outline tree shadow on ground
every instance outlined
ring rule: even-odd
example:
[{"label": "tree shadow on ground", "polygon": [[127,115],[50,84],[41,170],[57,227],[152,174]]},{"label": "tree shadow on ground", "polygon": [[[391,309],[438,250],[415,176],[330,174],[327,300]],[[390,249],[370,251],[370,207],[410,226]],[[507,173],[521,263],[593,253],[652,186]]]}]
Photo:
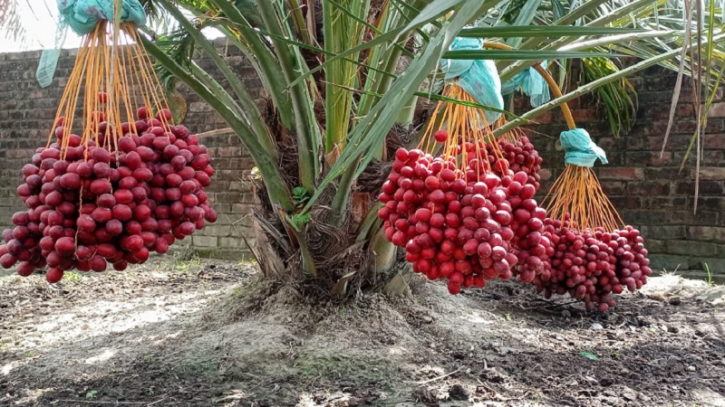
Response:
[{"label": "tree shadow on ground", "polygon": [[[604,406],[715,405],[725,402],[725,345],[722,334],[723,309],[685,300],[677,307],[641,296],[625,296],[617,309],[605,316],[572,315],[572,309],[540,306],[530,294],[512,291],[513,283],[494,284],[481,294],[470,292],[454,297],[447,294],[445,287],[434,283],[418,284],[413,297],[404,300],[369,294],[343,306],[317,305],[296,297],[292,290],[275,291],[266,299],[246,296],[258,283],[227,282],[215,288],[219,294],[202,301],[192,294],[172,296],[163,304],[153,308],[150,301],[139,300],[136,306],[108,314],[109,323],[98,327],[110,332],[70,336],[65,344],[43,338],[30,356],[27,350],[4,349],[0,355],[2,405],[31,406],[124,405],[191,406],[386,405],[470,405],[471,401],[494,405]],[[141,315],[151,310],[166,311],[166,316],[118,329],[130,315]],[[167,288],[168,281],[159,280],[146,294],[151,301]],[[92,306],[91,298],[69,309],[57,309],[51,318]],[[188,287],[199,286],[190,276]],[[596,321],[602,329],[591,328]]]}]

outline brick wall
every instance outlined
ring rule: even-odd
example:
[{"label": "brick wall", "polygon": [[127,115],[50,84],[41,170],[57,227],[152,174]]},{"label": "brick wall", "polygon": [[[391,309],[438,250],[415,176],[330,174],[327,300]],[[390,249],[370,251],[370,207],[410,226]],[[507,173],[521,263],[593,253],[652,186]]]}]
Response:
[{"label": "brick wall", "polygon": [[[677,270],[692,275],[705,276],[704,264],[708,265],[712,273],[725,275],[725,114],[725,103],[721,96],[709,113],[706,135],[702,139],[702,156],[697,213],[693,213],[695,202],[695,147],[682,172],[680,166],[690,143],[695,127],[693,96],[688,83],[683,90],[674,125],[663,153],[661,151],[668,122],[672,92],[676,76],[659,68],[653,68],[631,80],[638,90],[639,104],[635,125],[627,135],[615,138],[603,114],[603,108],[592,96],[570,103],[578,126],[587,129],[599,146],[606,150],[609,162],[607,166],[597,165],[597,171],[604,189],[626,222],[640,228],[645,237],[653,265],[658,269]],[[547,181],[542,184],[543,194],[563,169],[563,153],[555,138],[566,128],[558,110],[544,119],[547,123],[532,127],[538,133],[532,137],[544,160]]]},{"label": "brick wall", "polygon": [[[666,128],[674,76],[654,68],[633,81],[637,87],[640,101],[636,125],[628,135],[614,139],[594,99],[586,98],[571,104],[577,120],[608,153],[610,164],[598,169],[604,187],[626,221],[641,228],[647,240],[655,268],[701,271],[705,261],[713,272],[725,274],[725,157],[725,102],[718,103],[710,113],[707,133],[703,139],[704,148],[698,212],[693,215],[694,159],[680,173],[679,166],[694,128],[693,107],[689,90],[685,88],[673,131],[663,156],[659,153]],[[61,93],[74,62],[74,51],[63,51],[54,85],[40,90],[34,77],[40,52],[0,54],[0,135],[0,226],[8,225],[11,214],[23,205],[14,192],[20,180],[20,169],[30,158],[35,147],[44,144]],[[190,243],[204,251],[212,251],[217,255],[237,255],[246,248],[243,237],[253,243],[248,215],[252,196],[245,181],[253,163],[234,136],[229,134],[203,138],[212,154],[217,174],[208,194],[219,214],[219,221],[195,235]],[[545,159],[544,190],[563,169],[563,153],[557,148],[556,137],[565,128],[559,112],[545,115],[532,138]],[[193,132],[203,132],[227,127],[223,121],[195,95],[182,89],[190,108],[185,123]],[[228,51],[220,41],[219,47],[255,95],[259,95],[260,83],[253,70],[231,46]],[[210,68],[210,61],[198,60],[201,67]]]}]

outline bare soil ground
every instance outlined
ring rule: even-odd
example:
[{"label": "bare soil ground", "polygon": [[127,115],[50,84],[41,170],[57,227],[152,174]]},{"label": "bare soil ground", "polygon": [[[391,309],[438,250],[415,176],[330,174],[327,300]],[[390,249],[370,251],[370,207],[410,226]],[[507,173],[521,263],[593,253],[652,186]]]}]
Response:
[{"label": "bare soil ground", "polygon": [[451,297],[440,283],[414,282],[412,297],[391,299],[381,294],[361,295],[348,304],[311,304],[292,289],[272,286],[258,279],[251,265],[198,260],[184,261],[166,259],[131,271],[101,275],[75,274],[58,286],[48,286],[41,275],[23,279],[10,273],[0,275],[0,406],[468,406],[725,406],[725,288],[671,276],[654,278],[642,294],[622,296],[617,308],[605,315],[585,313],[578,305],[540,300],[525,287],[507,281]]}]

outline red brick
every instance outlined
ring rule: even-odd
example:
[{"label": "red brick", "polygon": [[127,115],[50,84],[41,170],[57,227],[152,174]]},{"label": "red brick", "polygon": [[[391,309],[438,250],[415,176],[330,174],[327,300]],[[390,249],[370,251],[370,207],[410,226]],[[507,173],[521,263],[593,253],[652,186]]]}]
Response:
[{"label": "red brick", "polygon": [[686,235],[686,228],[680,225],[672,226],[650,225],[649,226],[643,227],[641,231],[644,236],[651,236],[656,238],[669,240],[676,239],[685,239]]},{"label": "red brick", "polygon": [[670,240],[667,244],[668,253],[695,256],[713,256],[717,255],[718,248],[715,244],[699,242],[687,240]]},{"label": "red brick", "polygon": [[[724,159],[723,151],[711,150],[705,150],[700,156],[700,165],[719,165],[723,163]],[[675,152],[673,156],[673,160],[678,166],[682,162],[686,154],[685,150],[680,152]],[[695,165],[697,156],[695,151],[691,151],[687,158],[687,164],[691,166]]]},{"label": "red brick", "polygon": [[698,197],[698,210],[704,209],[709,210],[721,211],[725,212],[725,197]]},{"label": "red brick", "polygon": [[694,106],[691,104],[681,104],[677,107],[676,112],[676,117],[681,117],[679,118],[688,117],[692,117],[696,114]]},{"label": "red brick", "polygon": [[[723,194],[724,190],[722,181],[700,181],[698,191],[700,195],[718,196]],[[699,183],[688,181],[686,182],[677,182],[676,193],[680,194],[684,194],[691,195],[695,193],[696,187]]]},{"label": "red brick", "polygon": [[[674,133],[687,134],[692,134],[696,131],[697,125],[697,121],[691,121],[683,120],[681,121],[676,121],[674,126],[675,128]],[[722,119],[714,118],[713,119],[709,119],[705,128],[705,133],[723,132],[723,123]]]},{"label": "red brick", "polygon": [[576,109],[572,110],[572,114],[576,122],[599,122],[600,118],[595,108],[591,108],[589,109]]},{"label": "red brick", "polygon": [[546,112],[534,118],[533,121],[536,123],[542,124],[551,123],[554,121],[554,113],[552,112]]},{"label": "red brick", "polygon": [[[680,118],[695,118],[695,110],[693,105],[689,104],[679,104],[675,111],[675,117]],[[656,110],[652,111],[652,116],[654,119],[665,120],[669,120],[670,114],[670,105],[667,105],[667,108],[663,107]]]},{"label": "red brick", "polygon": [[567,103],[570,109],[578,109],[581,105],[581,99],[579,98],[575,99],[574,99],[568,102]]},{"label": "red brick", "polygon": [[688,239],[722,242],[725,242],[725,228],[721,227],[703,226],[689,226],[688,229]]},{"label": "red brick", "polygon": [[642,200],[640,197],[630,196],[612,196],[608,198],[617,210],[631,210],[640,209],[642,206]]},{"label": "red brick", "polygon": [[636,152],[626,152],[626,164],[636,166],[641,166],[645,164],[650,165],[658,165],[673,164],[673,152],[663,152],[665,153],[644,151],[640,152],[634,151]]},{"label": "red brick", "polygon": [[605,194],[610,195],[620,195],[624,194],[625,190],[625,185],[623,182],[613,181],[602,181],[601,184],[603,190]]},{"label": "red brick", "polygon": [[246,191],[250,189],[250,187],[249,183],[242,181],[231,181],[230,184],[230,191]]},{"label": "red brick", "polygon": [[[633,151],[648,150],[648,141],[647,137],[642,137],[639,135],[633,135],[626,138],[626,151]],[[645,136],[647,133],[645,130]]]},{"label": "red brick", "polygon": [[666,241],[664,240],[646,239],[646,246],[650,254],[651,253],[662,253],[666,254],[667,253],[666,246]]},{"label": "red brick", "polygon": [[669,196],[656,196],[652,197],[642,197],[642,209],[648,209],[661,210],[662,208],[679,209],[684,209],[688,208],[688,199],[685,197],[677,197],[673,198]]},{"label": "red brick", "polygon": [[11,151],[7,151],[7,158],[11,159],[12,158],[24,158],[22,159],[28,158],[28,159],[33,156],[34,151],[30,150],[9,150]]},{"label": "red brick", "polygon": [[241,156],[241,148],[239,147],[219,147],[215,149],[213,157],[236,157]]},{"label": "red brick", "polygon": [[607,167],[602,167],[599,171],[599,179],[623,180],[627,180],[644,179],[644,169],[640,168]]},{"label": "red brick", "polygon": [[[667,121],[653,121],[644,126],[643,133],[647,136],[663,136],[666,132],[668,124]],[[674,131],[674,123],[672,129]]]},{"label": "red brick", "polygon": [[597,145],[606,151],[614,151],[614,149],[618,148],[619,140],[612,137],[602,137],[595,140],[595,141]]},{"label": "red brick", "polygon": [[669,195],[671,189],[669,181],[639,181],[637,182],[629,182],[627,185],[627,194],[637,196],[662,196]]},{"label": "red brick", "polygon": [[238,192],[221,192],[216,194],[216,201],[218,202],[227,203],[231,203],[240,202],[242,198],[241,194]]},{"label": "red brick", "polygon": [[253,204],[255,201],[255,194],[253,193],[244,193],[241,198],[241,202],[245,203],[246,204]]},{"label": "red brick", "polygon": [[[725,167],[701,167],[699,173],[699,180],[710,180],[721,181],[725,180]],[[691,179],[696,180],[696,170],[692,169],[690,173]]]},{"label": "red brick", "polygon": [[725,117],[725,102],[722,102],[718,103],[714,103],[708,111],[708,117]]},{"label": "red brick", "polygon": [[681,171],[678,167],[649,167],[645,169],[645,179],[650,180],[663,180],[684,179],[688,173],[686,169]]},{"label": "red brick", "polygon": [[666,144],[665,145],[664,135],[648,137],[646,149],[650,151],[658,152],[662,151],[662,147],[665,146],[665,151],[687,150],[692,138],[693,137],[684,135],[671,135],[668,136]]},{"label": "red brick", "polygon": [[621,216],[626,223],[639,226],[648,225],[661,225],[667,220],[667,212],[664,210],[659,211],[647,210],[637,210],[633,211],[622,211]]},{"label": "red brick", "polygon": [[251,206],[243,204],[235,203],[231,205],[231,212],[229,213],[238,214],[245,214],[249,212]]},{"label": "red brick", "polygon": [[671,210],[668,212],[669,216],[668,223],[677,225],[702,226],[708,226],[717,225],[720,218],[720,212],[705,211],[700,208],[699,207],[696,214],[693,213],[693,209],[691,208],[687,210]]},{"label": "red brick", "polygon": [[703,138],[703,145],[705,149],[712,149],[721,150],[725,149],[725,134],[706,134]]},{"label": "red brick", "polygon": [[222,179],[218,178],[215,178],[212,183],[209,187],[206,187],[206,191],[209,192],[225,192],[229,191],[229,186],[230,182],[227,180]]}]

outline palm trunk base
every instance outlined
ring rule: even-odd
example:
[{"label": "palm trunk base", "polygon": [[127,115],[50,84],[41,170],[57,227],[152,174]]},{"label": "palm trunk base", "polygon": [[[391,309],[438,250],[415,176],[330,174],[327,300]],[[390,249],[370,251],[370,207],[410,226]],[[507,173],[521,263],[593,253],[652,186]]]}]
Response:
[{"label": "palm trunk base", "polygon": [[317,206],[312,209],[310,221],[306,224],[303,235],[316,266],[317,276],[306,274],[301,267],[302,258],[298,244],[292,240],[282,224],[277,213],[264,209],[272,209],[263,203],[267,201],[263,187],[257,189],[257,208],[254,219],[255,246],[252,250],[264,278],[287,284],[292,284],[300,292],[311,297],[318,297],[322,300],[332,299],[339,300],[348,297],[354,293],[383,290],[392,293],[404,293],[404,291],[387,288],[388,282],[405,269],[404,257],[377,234],[371,239],[357,241],[355,221],[352,217],[341,225],[337,223],[340,216],[326,205]]},{"label": "palm trunk base", "polygon": [[255,235],[256,243],[251,249],[258,264],[259,269],[263,274],[265,278],[272,279],[280,279],[285,274],[285,264],[278,251],[270,242],[266,233],[258,222],[254,222],[253,230]]},{"label": "palm trunk base", "polygon": [[[376,203],[382,185],[390,171],[391,163],[397,149],[408,145],[417,131],[415,125],[395,125],[388,134],[382,160],[373,160],[356,182],[350,195],[352,200],[342,214],[331,207],[338,186],[332,183],[319,197],[309,212],[310,216],[300,231],[293,234],[282,218],[293,217],[292,212],[281,217],[281,209],[273,207],[263,181],[257,180],[253,186],[255,198],[254,223],[256,247],[252,249],[264,277],[285,284],[293,284],[298,291],[310,296],[340,300],[358,292],[383,290],[393,293],[404,293],[406,282],[395,277],[408,270],[402,251],[398,251],[379,233],[372,231],[363,239],[358,237],[362,224]],[[265,119],[275,138],[275,143],[280,154],[278,163],[289,189],[299,186],[297,150],[293,135],[282,126],[272,104],[268,102],[264,111]],[[314,262],[314,275],[305,273],[301,264],[303,256],[300,246],[306,247],[305,258]],[[392,285],[387,284],[395,278],[397,282]]]}]

